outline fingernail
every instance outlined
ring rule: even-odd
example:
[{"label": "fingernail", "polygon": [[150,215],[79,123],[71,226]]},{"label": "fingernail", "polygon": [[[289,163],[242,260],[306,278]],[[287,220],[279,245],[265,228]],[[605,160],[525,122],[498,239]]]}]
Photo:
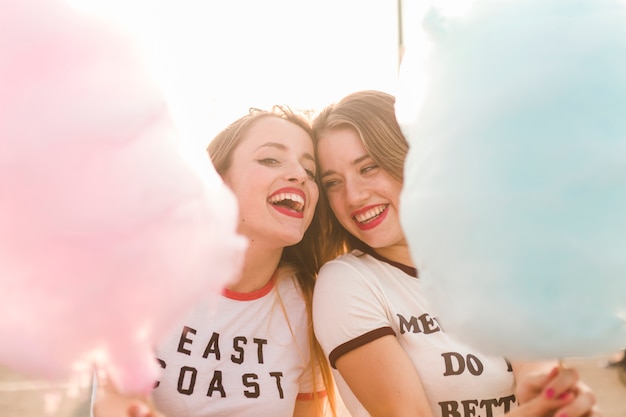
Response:
[{"label": "fingernail", "polygon": [[[563,393],[557,397],[560,400],[564,400],[570,398],[573,394],[572,392],[568,391]],[[560,416],[563,417],[568,417],[566,416]]]},{"label": "fingernail", "polygon": [[550,399],[554,397],[555,393],[554,389],[550,388],[548,388],[545,393],[546,398]]}]

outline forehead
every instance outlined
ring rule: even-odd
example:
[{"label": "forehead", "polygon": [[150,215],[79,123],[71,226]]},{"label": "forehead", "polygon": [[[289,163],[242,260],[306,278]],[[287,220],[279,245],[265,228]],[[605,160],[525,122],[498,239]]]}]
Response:
[{"label": "forehead", "polygon": [[253,151],[268,143],[274,143],[284,145],[286,148],[298,151],[312,153],[313,149],[312,139],[304,129],[294,123],[278,117],[271,116],[267,116],[258,119],[252,123],[244,134],[240,143],[239,148],[249,151]]},{"label": "forehead", "polygon": [[355,129],[350,127],[326,130],[320,137],[317,144],[318,158],[321,166],[346,162],[350,162],[367,154],[365,147],[360,137]]}]

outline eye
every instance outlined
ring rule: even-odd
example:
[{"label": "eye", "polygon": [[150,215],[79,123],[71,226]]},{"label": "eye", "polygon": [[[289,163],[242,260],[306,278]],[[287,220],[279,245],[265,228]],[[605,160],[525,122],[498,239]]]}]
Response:
[{"label": "eye", "polygon": [[324,180],[323,185],[324,189],[327,190],[339,184],[340,182],[339,180],[335,179],[330,179],[325,181]]},{"label": "eye", "polygon": [[375,164],[371,164],[365,166],[360,170],[361,174],[365,174],[379,168],[379,166]]},{"label": "eye", "polygon": [[277,159],[269,157],[267,158],[257,159],[257,162],[263,165],[270,166],[278,165],[281,162],[277,160]]},{"label": "eye", "polygon": [[310,169],[305,168],[305,172],[306,171],[308,176],[312,179],[315,179],[316,175],[314,171]]}]

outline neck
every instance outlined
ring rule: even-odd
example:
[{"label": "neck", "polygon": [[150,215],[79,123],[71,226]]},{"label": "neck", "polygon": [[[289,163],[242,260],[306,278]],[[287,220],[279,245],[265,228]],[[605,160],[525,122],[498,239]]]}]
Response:
[{"label": "neck", "polygon": [[415,268],[415,265],[412,259],[407,244],[399,244],[397,245],[380,248],[373,248],[374,251],[383,257],[395,262],[411,267]]},{"label": "neck", "polygon": [[225,286],[229,290],[242,293],[255,291],[264,287],[269,281],[278,267],[282,254],[283,248],[270,249],[258,248],[252,241],[246,253],[243,269],[241,273],[236,280]]}]

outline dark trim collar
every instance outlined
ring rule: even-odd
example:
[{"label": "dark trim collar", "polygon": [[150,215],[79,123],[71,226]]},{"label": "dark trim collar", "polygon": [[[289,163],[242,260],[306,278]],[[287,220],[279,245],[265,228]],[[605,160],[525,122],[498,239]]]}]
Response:
[{"label": "dark trim collar", "polygon": [[407,274],[413,277],[417,278],[419,277],[417,269],[414,267],[408,266],[398,262],[393,261],[384,257],[377,253],[371,248],[368,247],[365,252],[375,258],[381,261],[389,264],[401,270]]}]

